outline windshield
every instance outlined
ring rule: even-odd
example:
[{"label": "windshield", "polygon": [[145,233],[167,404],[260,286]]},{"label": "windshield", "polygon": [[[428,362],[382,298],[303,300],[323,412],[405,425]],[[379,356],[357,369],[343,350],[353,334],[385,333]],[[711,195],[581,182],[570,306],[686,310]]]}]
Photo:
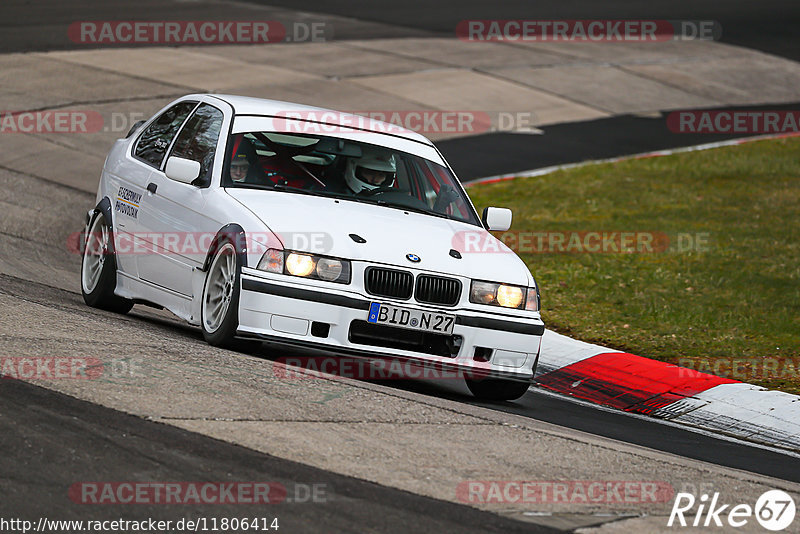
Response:
[{"label": "windshield", "polygon": [[230,136],[222,186],[287,191],[322,196],[330,196],[418,212],[480,225],[477,216],[454,176],[446,167],[421,157],[380,146],[332,137],[266,132],[235,133]]}]

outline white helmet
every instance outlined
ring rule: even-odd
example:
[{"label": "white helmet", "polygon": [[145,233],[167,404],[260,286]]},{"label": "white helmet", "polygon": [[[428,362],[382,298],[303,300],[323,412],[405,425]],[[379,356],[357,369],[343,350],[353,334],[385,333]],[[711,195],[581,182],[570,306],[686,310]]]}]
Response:
[{"label": "white helmet", "polygon": [[[359,193],[366,190],[372,190],[382,187],[390,187],[394,184],[396,176],[396,164],[394,155],[383,151],[376,151],[365,147],[361,157],[359,158],[352,158],[348,160],[345,172],[345,180],[350,189],[355,193]],[[381,183],[375,183],[369,179],[370,171],[387,174]]]}]

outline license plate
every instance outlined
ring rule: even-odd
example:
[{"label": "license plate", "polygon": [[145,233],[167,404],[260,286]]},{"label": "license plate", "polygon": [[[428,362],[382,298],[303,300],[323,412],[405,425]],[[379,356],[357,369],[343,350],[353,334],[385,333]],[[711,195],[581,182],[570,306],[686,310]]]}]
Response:
[{"label": "license plate", "polygon": [[370,306],[367,322],[377,324],[430,332],[440,334],[452,334],[455,321],[455,316],[447,314],[409,309],[373,302]]}]

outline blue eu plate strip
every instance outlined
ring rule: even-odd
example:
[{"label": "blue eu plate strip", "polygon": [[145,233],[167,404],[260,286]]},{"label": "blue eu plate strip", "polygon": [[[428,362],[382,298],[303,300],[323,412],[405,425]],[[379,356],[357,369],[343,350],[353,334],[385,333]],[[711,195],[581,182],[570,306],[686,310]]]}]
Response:
[{"label": "blue eu plate strip", "polygon": [[380,303],[374,302],[370,305],[368,320],[368,322],[373,323],[377,323],[377,320],[380,308]]}]

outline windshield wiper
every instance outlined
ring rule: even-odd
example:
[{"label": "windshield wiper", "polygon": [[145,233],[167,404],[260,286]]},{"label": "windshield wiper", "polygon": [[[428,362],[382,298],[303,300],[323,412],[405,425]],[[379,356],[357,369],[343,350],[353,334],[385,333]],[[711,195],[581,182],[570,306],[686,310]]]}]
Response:
[{"label": "windshield wiper", "polygon": [[274,190],[274,185],[260,184],[240,182],[234,182],[230,185],[223,185],[224,188],[245,188],[265,190]]},{"label": "windshield wiper", "polygon": [[353,198],[348,195],[331,191],[315,189],[306,189],[284,184],[275,184],[271,189],[287,192],[294,193],[333,198],[340,198],[349,200]]},{"label": "windshield wiper", "polygon": [[442,218],[449,219],[449,218],[446,214],[442,214],[421,208],[408,206],[408,205],[396,202],[392,202],[381,199],[377,199],[373,201],[367,201],[378,205],[418,213],[429,215]]},{"label": "windshield wiper", "polygon": [[237,182],[232,185],[226,187],[255,189],[273,191],[273,190],[320,196],[333,196],[336,194],[315,190],[309,190],[283,184],[260,184],[240,182]]},{"label": "windshield wiper", "polygon": [[312,191],[305,189],[301,188],[278,183],[271,188],[278,191],[283,191],[299,193],[304,194],[313,194]]}]

